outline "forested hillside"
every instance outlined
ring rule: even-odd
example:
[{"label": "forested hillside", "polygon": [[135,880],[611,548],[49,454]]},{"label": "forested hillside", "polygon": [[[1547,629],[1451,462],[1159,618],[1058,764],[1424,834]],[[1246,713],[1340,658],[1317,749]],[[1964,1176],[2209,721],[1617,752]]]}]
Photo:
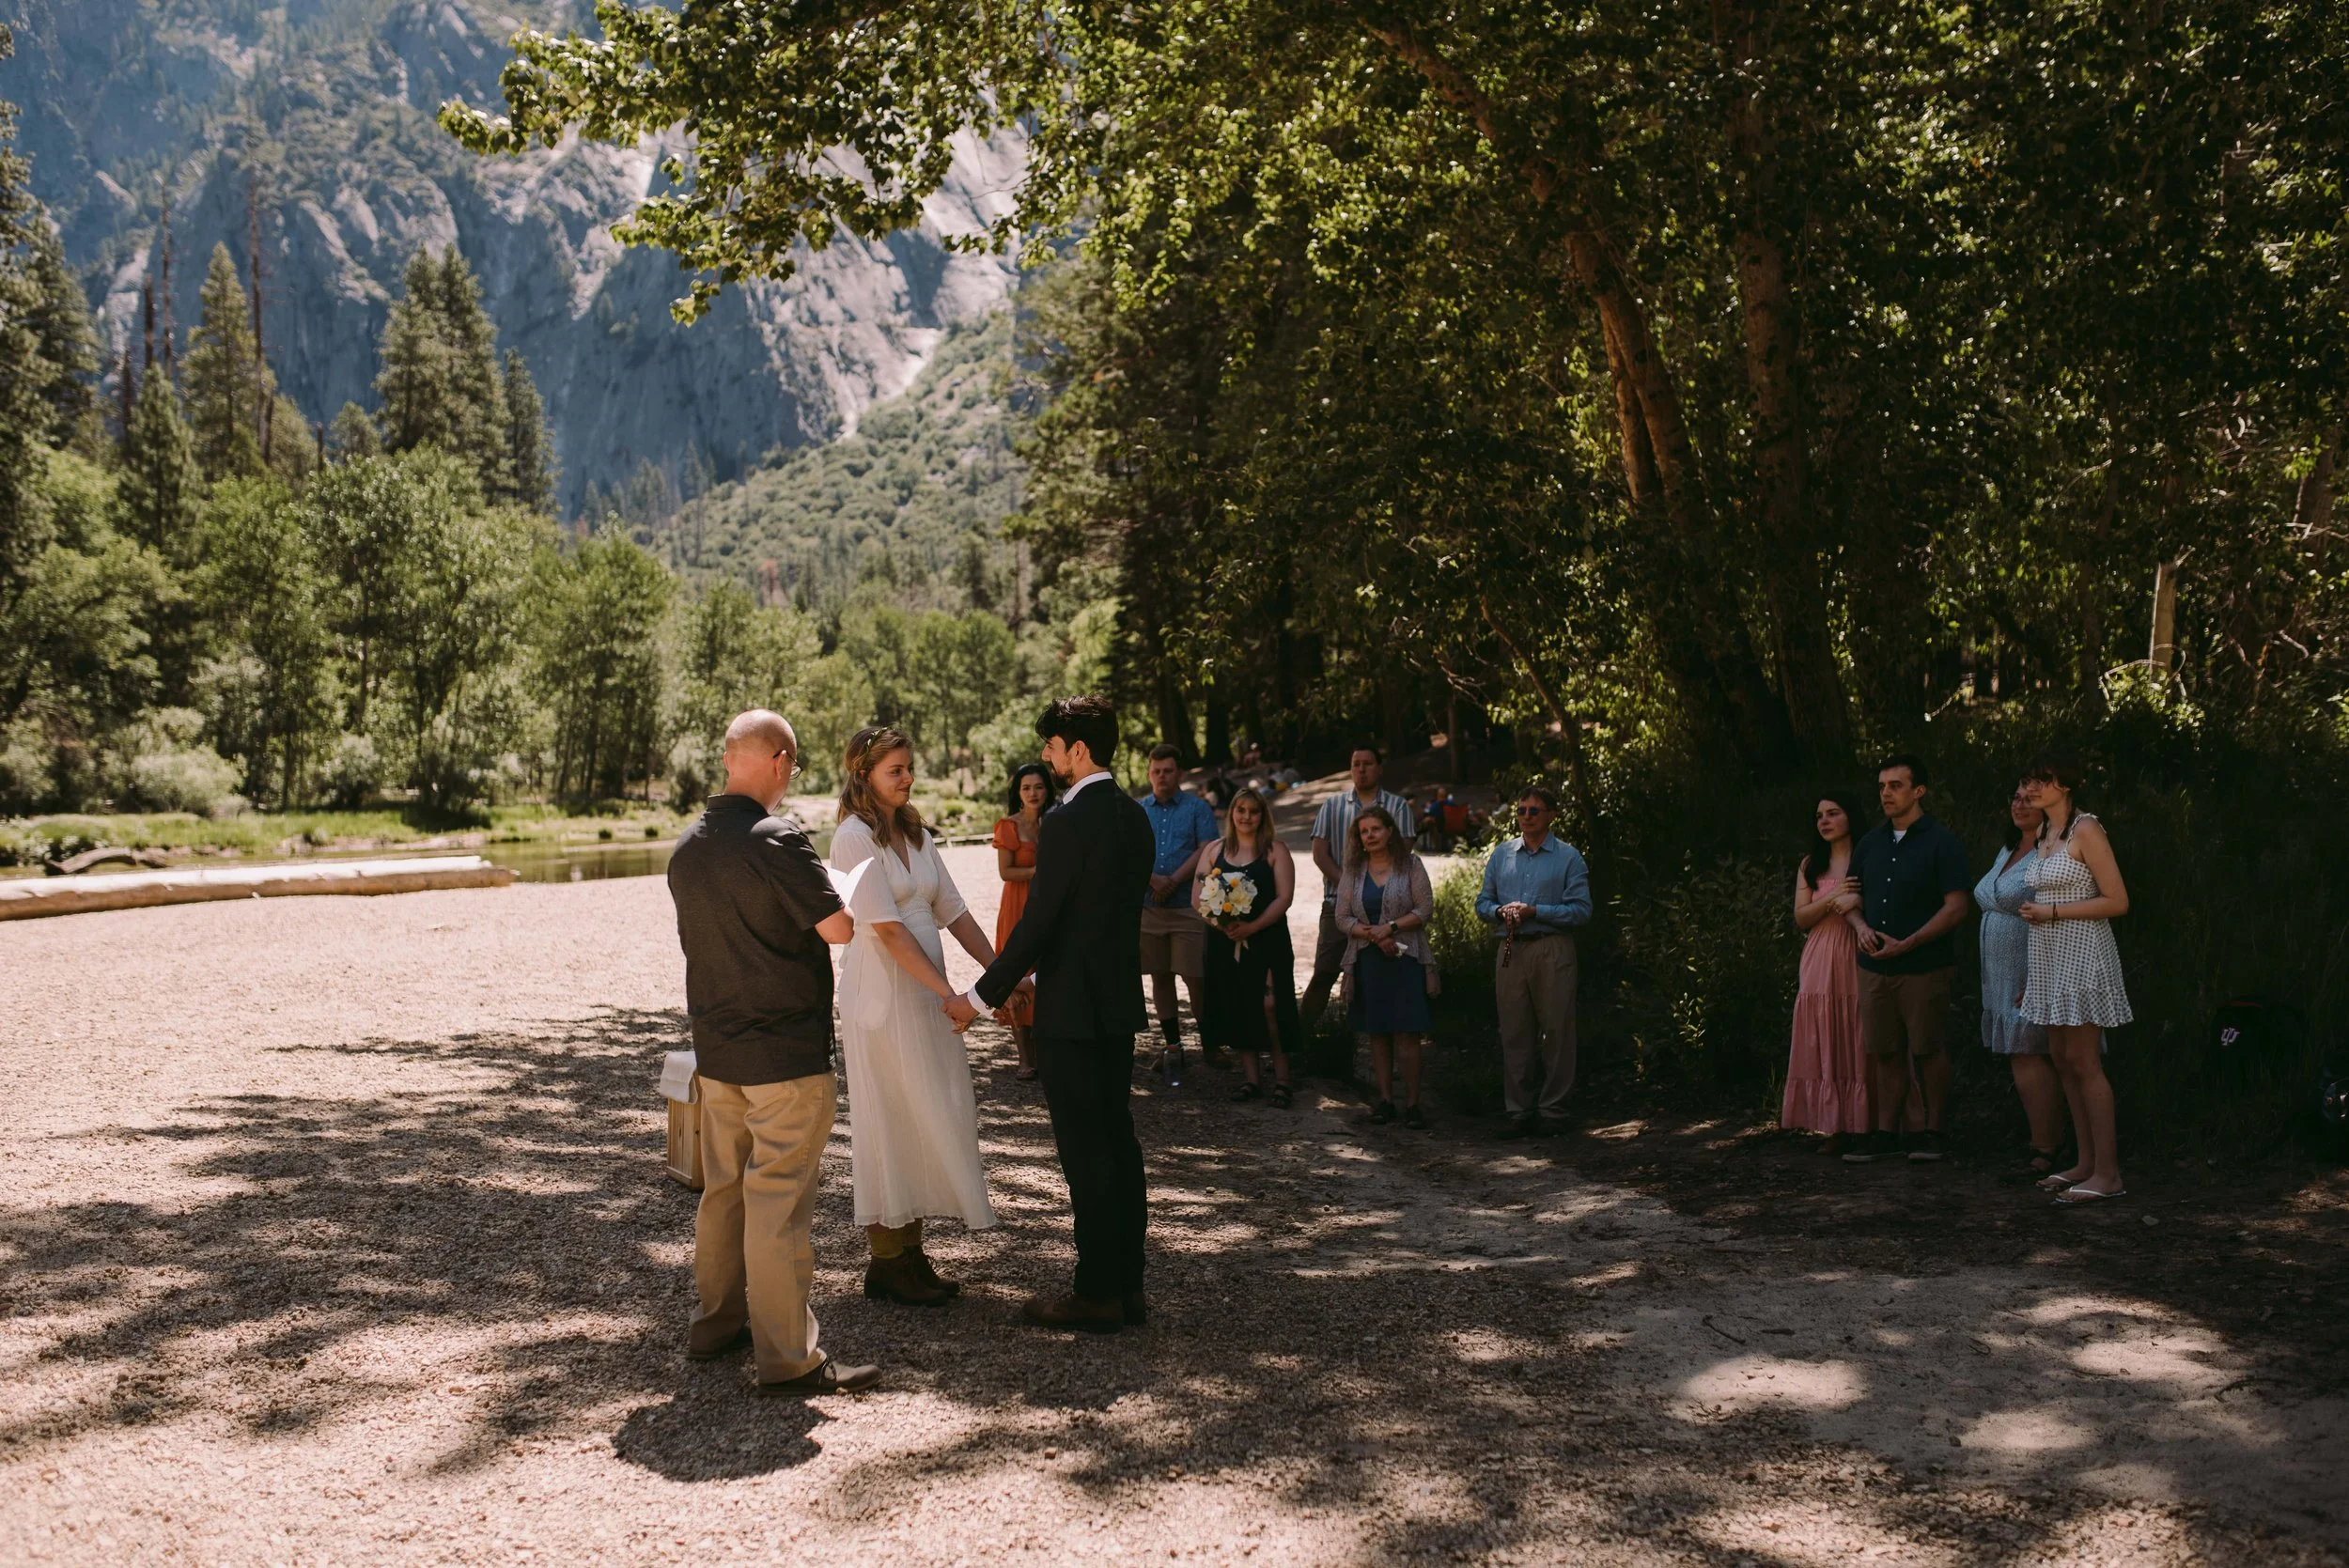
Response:
[{"label": "forested hillside", "polygon": [[583,514],[593,522],[616,515],[642,544],[692,582],[737,580],[775,602],[833,615],[861,584],[877,584],[900,607],[993,610],[1018,619],[1034,602],[1024,549],[1001,537],[1000,522],[1019,508],[1021,465],[1012,450],[1012,318],[1007,311],[980,323],[950,330],[907,393],[866,412],[855,432],[819,445],[778,451],[744,478],[681,494],[663,471],[649,466],[614,491],[591,490]]},{"label": "forested hillside", "polygon": [[[71,268],[101,313],[109,379],[125,345],[140,351],[142,285],[161,285],[158,329],[194,321],[206,256],[225,241],[242,266],[257,248],[264,268],[259,329],[279,382],[305,422],[328,422],[347,400],[373,407],[372,356],[416,251],[457,244],[480,280],[484,307],[506,347],[521,354],[546,402],[563,514],[576,514],[590,485],[618,487],[648,461],[676,483],[743,474],[774,448],[822,441],[908,384],[942,330],[1000,307],[1012,277],[1010,257],[948,255],[938,237],[978,230],[999,213],[1020,160],[1018,139],[965,144],[920,225],[881,241],[845,235],[821,254],[801,247],[801,276],[737,292],[705,323],[689,331],[668,315],[687,282],[665,256],[625,248],[611,232],[663,183],[655,163],[675,140],[667,132],[621,149],[578,145],[486,163],[466,155],[430,119],[443,100],[490,101],[515,27],[593,23],[587,7],[478,0],[303,0],[282,7],[221,0],[0,0],[18,54],[0,64],[0,96],[23,107],[20,146]],[[176,260],[164,276],[165,213]]]}]

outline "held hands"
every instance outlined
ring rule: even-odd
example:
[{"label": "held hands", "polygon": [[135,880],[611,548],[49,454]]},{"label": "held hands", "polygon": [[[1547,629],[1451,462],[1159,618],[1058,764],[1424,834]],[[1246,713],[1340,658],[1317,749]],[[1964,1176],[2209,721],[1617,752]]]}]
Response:
[{"label": "held hands", "polygon": [[966,996],[959,993],[942,1000],[941,1008],[957,1033],[963,1032],[980,1014]]}]

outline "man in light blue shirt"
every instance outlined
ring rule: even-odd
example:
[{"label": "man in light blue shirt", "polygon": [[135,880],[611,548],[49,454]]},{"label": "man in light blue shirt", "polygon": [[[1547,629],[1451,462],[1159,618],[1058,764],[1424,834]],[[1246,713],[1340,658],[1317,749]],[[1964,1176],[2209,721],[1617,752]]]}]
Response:
[{"label": "man in light blue shirt", "polygon": [[1528,786],[1515,802],[1519,836],[1497,846],[1488,858],[1476,905],[1479,918],[1505,933],[1494,973],[1503,1063],[1503,1092],[1513,1138],[1563,1131],[1577,1060],[1575,1002],[1579,970],[1573,932],[1589,922],[1593,909],[1587,868],[1579,851],[1549,832],[1559,808],[1556,795],[1543,786]]},{"label": "man in light blue shirt", "polygon": [[1143,970],[1150,976],[1156,1010],[1166,1044],[1159,1066],[1170,1085],[1180,1083],[1182,1060],[1176,978],[1180,974],[1190,989],[1194,1018],[1202,1016],[1202,989],[1205,968],[1205,924],[1192,907],[1194,862],[1201,846],[1218,840],[1221,834],[1213,808],[1203,799],[1180,788],[1180,755],[1174,745],[1161,744],[1149,753],[1148,774],[1152,790],[1141,800],[1154,834],[1156,857],[1142,922]]}]

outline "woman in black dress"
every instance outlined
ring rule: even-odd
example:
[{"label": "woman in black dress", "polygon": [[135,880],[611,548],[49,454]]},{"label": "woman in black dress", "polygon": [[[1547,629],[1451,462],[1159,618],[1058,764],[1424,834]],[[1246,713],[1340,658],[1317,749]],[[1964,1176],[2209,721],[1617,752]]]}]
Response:
[{"label": "woman in black dress", "polygon": [[1290,1104],[1289,1058],[1299,1043],[1299,1028],[1294,986],[1294,961],[1286,917],[1294,894],[1294,864],[1289,851],[1273,837],[1267,802],[1253,788],[1239,788],[1231,800],[1223,838],[1201,848],[1194,872],[1201,882],[1217,874],[1239,873],[1255,887],[1251,912],[1244,920],[1208,924],[1205,959],[1205,1016],[1201,1022],[1202,1045],[1209,1054],[1225,1048],[1237,1052],[1246,1079],[1233,1094],[1236,1100],[1254,1099],[1262,1094],[1260,1051],[1268,1048],[1272,1059],[1272,1103],[1284,1108]]}]

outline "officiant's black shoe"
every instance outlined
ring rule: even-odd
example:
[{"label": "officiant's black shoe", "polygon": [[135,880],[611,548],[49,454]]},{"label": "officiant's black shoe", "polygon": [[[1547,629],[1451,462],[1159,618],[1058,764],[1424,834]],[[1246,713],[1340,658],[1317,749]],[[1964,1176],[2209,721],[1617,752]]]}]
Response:
[{"label": "officiant's black shoe", "polygon": [[828,1356],[817,1368],[797,1378],[772,1382],[760,1381],[754,1385],[760,1395],[777,1396],[863,1392],[878,1385],[880,1370],[873,1365],[842,1366]]},{"label": "officiant's black shoe", "polygon": [[1124,1325],[1129,1327],[1143,1327],[1147,1321],[1147,1305],[1143,1293],[1136,1291],[1122,1297],[1121,1306]]},{"label": "officiant's black shoe", "polygon": [[940,1275],[923,1249],[918,1246],[908,1249],[906,1255],[915,1263],[924,1280],[931,1286],[944,1291],[949,1298],[958,1296],[962,1288],[960,1282]]},{"label": "officiant's black shoe", "polygon": [[942,1306],[951,1298],[953,1293],[932,1280],[916,1260],[916,1254],[909,1250],[889,1258],[871,1259],[863,1283],[863,1294],[868,1297],[924,1307]]},{"label": "officiant's black shoe", "polygon": [[723,1358],[738,1352],[751,1347],[754,1342],[751,1329],[746,1326],[723,1342],[706,1348],[689,1347],[686,1353],[687,1358],[693,1361],[712,1361]]},{"label": "officiant's black shoe", "polygon": [[1125,1301],[1121,1298],[1095,1299],[1066,1293],[1055,1296],[1032,1297],[1022,1306],[1022,1317],[1026,1322],[1040,1327],[1074,1329],[1086,1332],[1113,1333],[1127,1323]]}]

